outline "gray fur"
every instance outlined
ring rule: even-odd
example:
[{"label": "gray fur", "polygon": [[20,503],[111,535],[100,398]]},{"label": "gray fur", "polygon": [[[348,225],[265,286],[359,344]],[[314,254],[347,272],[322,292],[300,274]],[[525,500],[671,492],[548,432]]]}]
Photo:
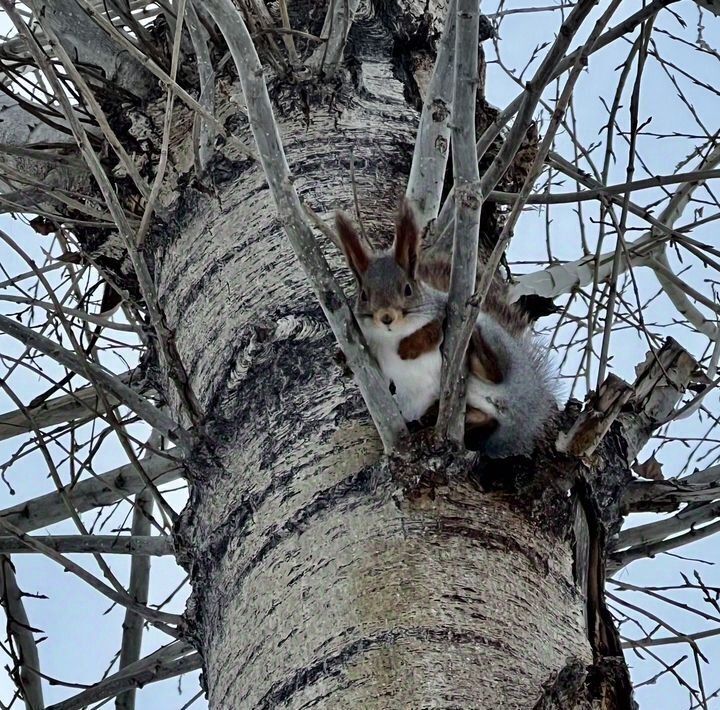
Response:
[{"label": "gray fur", "polygon": [[481,313],[476,324],[483,338],[496,354],[504,380],[498,384],[482,383],[488,399],[494,407],[498,426],[488,437],[482,450],[493,459],[519,455],[530,455],[539,439],[543,437],[549,425],[558,413],[557,399],[558,379],[548,355],[548,350],[528,331],[519,335],[512,335],[488,313]]},{"label": "gray fur", "polygon": [[[450,271],[449,262],[420,264],[420,238],[410,205],[405,201],[401,206],[396,223],[396,236],[392,249],[377,254],[361,239],[348,216],[341,212],[336,214],[336,223],[342,247],[357,282],[355,313],[384,374],[400,386],[407,411],[418,409],[416,400],[421,400],[423,409],[428,403],[424,400],[439,393],[441,360],[438,352],[422,361],[399,361],[396,352],[396,343],[387,339],[405,337],[436,318],[441,318],[445,309]],[[491,382],[475,374],[470,375],[467,386],[468,404],[497,423],[483,442],[482,450],[490,457],[497,458],[530,454],[558,412],[556,396],[557,378],[548,358],[547,351],[533,337],[526,317],[508,301],[505,287],[498,280],[490,291],[475,326],[490,354],[484,354],[501,376]]]}]

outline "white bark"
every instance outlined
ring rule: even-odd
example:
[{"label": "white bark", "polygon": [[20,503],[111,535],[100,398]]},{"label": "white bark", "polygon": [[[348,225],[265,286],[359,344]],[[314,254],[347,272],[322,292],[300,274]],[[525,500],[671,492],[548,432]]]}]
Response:
[{"label": "white bark", "polygon": [[[334,340],[279,224],[260,167],[238,161],[226,175],[218,200],[196,195],[176,231],[166,231],[157,254],[158,294],[208,421],[207,435],[213,450],[189,461],[193,504],[184,512],[178,531],[182,557],[192,572],[191,626],[204,656],[211,708],[300,707],[312,701],[322,707],[423,707],[438,704],[473,707],[531,708],[539,696],[542,682],[565,665],[568,655],[590,662],[591,654],[584,626],[582,597],[574,592],[571,545],[511,507],[502,495],[480,493],[462,480],[464,466],[458,462],[454,484],[413,496],[402,488],[402,471],[411,480],[434,469],[441,478],[451,457],[392,464],[393,476],[355,385],[333,361]],[[338,117],[317,111],[310,126],[300,128],[294,114],[276,113],[299,195],[322,214],[351,203],[351,190],[339,165],[346,159],[348,139],[354,146],[360,200],[373,233],[391,235],[392,216],[404,183],[394,178],[400,140],[412,140],[414,117],[387,62],[380,57],[362,63],[363,100],[345,106]],[[340,270],[340,256],[328,246],[331,263]],[[518,657],[523,659],[523,674],[517,674]]]}]

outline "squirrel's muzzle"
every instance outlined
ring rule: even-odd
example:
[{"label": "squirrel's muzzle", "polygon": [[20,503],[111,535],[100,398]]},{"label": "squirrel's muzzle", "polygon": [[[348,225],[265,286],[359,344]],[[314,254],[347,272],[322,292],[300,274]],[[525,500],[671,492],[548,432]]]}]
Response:
[{"label": "squirrel's muzzle", "polygon": [[388,327],[400,319],[402,314],[400,310],[393,308],[381,308],[374,312],[373,319],[378,326],[383,326]]}]

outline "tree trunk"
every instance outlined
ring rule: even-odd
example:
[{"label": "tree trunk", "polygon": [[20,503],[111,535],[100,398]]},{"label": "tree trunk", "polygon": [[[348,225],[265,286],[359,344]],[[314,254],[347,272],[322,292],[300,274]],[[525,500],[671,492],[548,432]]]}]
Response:
[{"label": "tree trunk", "polygon": [[[214,163],[215,195],[186,190],[173,229],[155,232],[147,247],[154,253],[160,298],[207,418],[205,441],[190,460],[191,498],[177,531],[181,556],[191,572],[194,592],[188,611],[189,629],[205,659],[205,680],[212,708],[344,707],[532,708],[541,697],[543,683],[563,668],[570,657],[590,665],[593,656],[585,629],[583,597],[574,584],[569,512],[562,505],[559,524],[550,525],[508,493],[481,491],[472,481],[473,460],[417,442],[406,460],[387,460],[351,377],[335,359],[335,343],[276,218],[259,165],[229,160]],[[335,96],[329,108],[320,91],[310,97],[309,125],[305,126],[278,88],[274,96],[289,110],[277,116],[300,194],[320,213],[352,204],[349,165],[352,150],[361,210],[368,233],[379,241],[390,236],[393,213],[406,181],[417,114],[405,99],[403,83],[395,77],[389,53],[368,44],[353,93]],[[333,249],[332,264],[342,263]]]}]

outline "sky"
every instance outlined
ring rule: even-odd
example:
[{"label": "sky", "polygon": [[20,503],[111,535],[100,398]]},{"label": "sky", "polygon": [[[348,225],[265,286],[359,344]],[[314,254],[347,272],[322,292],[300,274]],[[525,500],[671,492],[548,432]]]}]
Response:
[{"label": "sky", "polygon": [[[48,637],[39,648],[43,673],[82,684],[96,681],[112,661],[119,648],[123,613],[49,560],[33,555],[14,555],[19,583],[26,592],[46,594],[48,599],[25,599],[31,623]],[[696,140],[680,138],[660,139],[650,134],[679,131],[702,135],[716,131],[720,107],[718,93],[701,86],[719,75],[717,54],[700,55],[664,34],[656,35],[661,56],[685,70],[698,84],[682,78],[682,87],[690,99],[687,105],[680,100],[667,72],[652,57],[647,62],[640,100],[640,122],[651,119],[639,141],[639,152],[646,165],[638,165],[634,178],[691,169],[695,162],[682,166]],[[516,274],[534,271],[533,261],[547,261],[546,225],[551,224],[550,245],[554,259],[571,260],[581,256],[578,217],[572,205],[526,211],[516,229],[509,256]],[[601,97],[611,97],[629,44],[622,42],[591,57],[588,73],[580,79],[574,111],[575,128],[586,146],[601,141],[607,113]],[[706,583],[720,588],[718,538],[710,538],[679,550],[685,559],[669,556],[635,562],[621,572],[618,579],[638,585],[670,586],[698,569]],[[522,71],[536,43],[551,41],[559,23],[560,11],[507,16],[500,30],[500,55],[504,66]],[[666,476],[682,474],[712,464],[717,455],[709,442],[687,457],[694,437],[702,438],[709,422],[698,415],[678,424],[674,431],[685,436],[687,441],[663,446],[656,453]],[[3,471],[7,484],[0,480],[0,509],[54,489],[43,458],[31,452]],[[720,21],[705,12],[701,33],[695,3],[685,0],[659,18],[656,28],[678,35],[691,44],[703,41],[713,48],[720,48]],[[197,672],[182,678],[148,686],[138,692],[138,710],[179,709],[198,691]],[[670,334],[697,356],[707,348],[707,340],[680,322],[673,306],[661,295],[647,308],[646,321],[663,323],[662,334]],[[618,332],[611,341],[611,371],[632,382],[635,365],[644,359],[648,343],[631,329]],[[669,625],[685,633],[720,627],[719,623],[638,595],[627,594],[624,598],[662,617]],[[638,689],[639,708],[687,708],[687,692],[668,674]],[[172,558],[152,558],[151,604],[165,599],[185,577]],[[0,227],[41,264],[50,242],[29,229],[22,220],[2,214]],[[518,87],[498,64],[489,65],[486,85],[487,99],[500,107],[516,96]],[[672,266],[694,285],[707,293],[712,272],[704,272],[685,254],[682,262],[671,252]],[[704,672],[708,696],[720,686],[720,673],[710,671],[710,663],[720,668],[720,636],[701,644],[709,662]],[[693,656],[683,644],[650,649],[670,663],[685,655],[678,672],[694,677]],[[110,470],[125,460],[112,437],[103,444],[93,461],[96,472]],[[123,526],[127,506],[112,513],[106,510],[95,523],[95,511],[82,516],[84,521],[107,533]],[[25,372],[10,382],[26,401],[48,386]],[[617,184],[626,180],[627,146],[619,138],[609,181]],[[636,683],[652,678],[659,668],[651,659],[628,656]],[[28,270],[4,243],[0,243],[0,263],[10,274]],[[642,269],[635,274],[642,301],[658,289],[654,275]],[[598,209],[585,202],[582,220],[592,247]],[[117,555],[105,557],[121,581],[128,578],[128,558]],[[712,223],[693,232],[694,238],[720,247],[716,229]],[[20,437],[0,443],[0,462],[13,458],[23,441]],[[45,684],[44,692],[48,704],[73,694],[76,690]],[[144,637],[143,654],[149,653],[167,639],[152,629]],[[558,135],[556,150],[570,160],[575,156],[566,134]],[[102,362],[111,369],[124,370],[128,365],[110,352]],[[182,613],[187,593],[182,590],[165,610]],[[76,533],[69,521],[36,533]],[[643,204],[661,196],[660,190],[649,190],[632,198]],[[70,556],[101,577],[91,556]],[[17,354],[16,345],[2,336],[0,350],[3,355]],[[626,92],[618,121],[627,128],[629,97]],[[639,9],[641,2],[625,1],[618,18]],[[5,676],[0,673],[0,700],[7,701],[9,689]],[[176,511],[184,505],[184,492],[169,494]],[[571,373],[580,353],[574,351],[562,370]],[[718,414],[717,392],[706,399],[706,407]],[[706,194],[706,216],[719,210],[712,197]],[[0,413],[15,408],[0,391]],[[632,515],[630,526],[651,520],[649,515]],[[567,327],[557,335],[558,345],[571,336]],[[655,452],[661,442],[654,441],[640,458]],[[504,9],[527,7],[529,3],[507,2]],[[576,188],[567,181],[555,189],[572,191]],[[495,11],[497,3],[483,3],[484,12]],[[70,476],[68,463],[59,465],[61,475]],[[633,229],[643,225],[632,216],[627,224]],[[602,147],[590,153],[602,164]],[[139,439],[147,435],[141,425],[134,425]],[[630,637],[639,633],[628,625],[622,628]],[[720,700],[713,698],[707,707],[720,709]],[[571,394],[571,379],[565,379],[565,395]],[[576,397],[584,394],[582,381],[574,391]],[[3,313],[13,312],[9,304],[0,304]],[[679,223],[692,221],[690,210]],[[207,707],[202,698],[192,708]],[[608,5],[602,1],[593,18]],[[610,239],[604,250],[615,248]],[[551,86],[545,97],[555,96]],[[692,598],[679,596],[680,604]],[[55,447],[58,460],[63,454]]]}]

